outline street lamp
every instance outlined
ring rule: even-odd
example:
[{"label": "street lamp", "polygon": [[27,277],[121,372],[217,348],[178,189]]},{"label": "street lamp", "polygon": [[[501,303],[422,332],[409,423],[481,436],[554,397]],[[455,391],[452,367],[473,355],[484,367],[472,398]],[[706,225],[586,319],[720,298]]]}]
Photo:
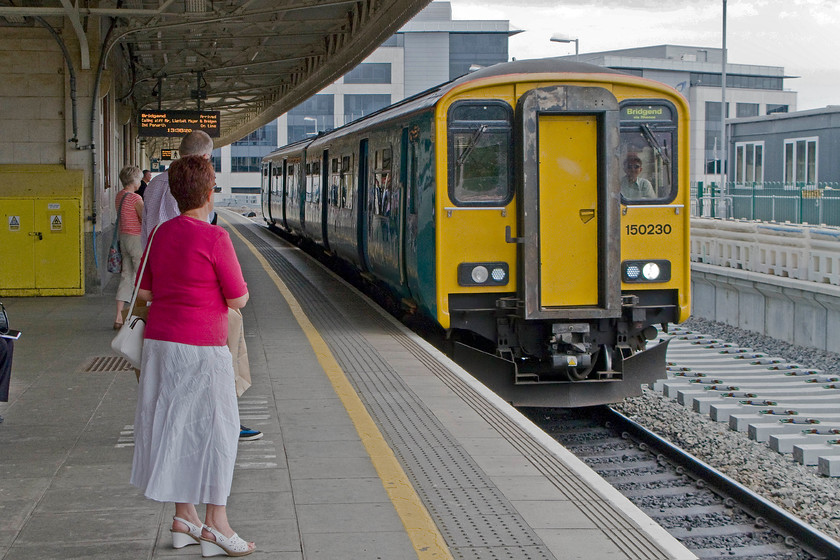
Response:
[{"label": "street lamp", "polygon": [[575,60],[578,61],[579,45],[579,39],[575,37],[571,37],[565,34],[560,33],[556,33],[550,37],[550,42],[569,43],[575,43]]}]

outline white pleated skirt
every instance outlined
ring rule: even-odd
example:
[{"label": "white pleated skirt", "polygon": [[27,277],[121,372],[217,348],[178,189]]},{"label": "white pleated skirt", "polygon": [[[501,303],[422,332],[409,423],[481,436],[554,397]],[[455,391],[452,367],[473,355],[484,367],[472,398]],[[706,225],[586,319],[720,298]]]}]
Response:
[{"label": "white pleated skirt", "polygon": [[131,480],[131,484],[141,489],[147,498],[163,502],[226,505],[231,487],[240,427],[231,354],[227,346],[198,346],[147,339],[144,343],[138,398],[134,427],[135,444]]}]

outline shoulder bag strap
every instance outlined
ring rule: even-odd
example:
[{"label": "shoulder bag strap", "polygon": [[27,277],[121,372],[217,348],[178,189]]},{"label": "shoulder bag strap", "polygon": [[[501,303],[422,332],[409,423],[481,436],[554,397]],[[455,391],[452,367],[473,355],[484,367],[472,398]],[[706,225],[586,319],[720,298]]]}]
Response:
[{"label": "shoulder bag strap", "polygon": [[117,218],[115,224],[114,232],[112,240],[112,246],[114,246],[118,240],[119,232],[119,223],[121,215],[121,210],[127,196],[127,192],[122,198],[119,207]]},{"label": "shoulder bag strap", "polygon": [[136,279],[135,286],[130,303],[128,307],[128,314],[131,315],[138,293],[140,284],[142,280],[146,265],[148,261],[153,239],[157,231],[162,223],[161,223],[152,231],[145,252],[145,257],[142,262],[139,274]]}]

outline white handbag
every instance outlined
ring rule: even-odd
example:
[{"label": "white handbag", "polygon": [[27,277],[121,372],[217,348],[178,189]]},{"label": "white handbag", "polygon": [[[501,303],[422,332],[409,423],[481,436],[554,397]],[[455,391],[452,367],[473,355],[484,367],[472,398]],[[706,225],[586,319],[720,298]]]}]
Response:
[{"label": "white handbag", "polygon": [[160,225],[158,225],[150,237],[146,251],[146,257],[143,261],[129,306],[129,315],[111,343],[112,350],[125,359],[135,368],[139,369],[141,365],[146,319],[133,314],[135,303],[138,293],[140,281],[143,277],[145,267],[149,257],[152,241],[156,232]]}]

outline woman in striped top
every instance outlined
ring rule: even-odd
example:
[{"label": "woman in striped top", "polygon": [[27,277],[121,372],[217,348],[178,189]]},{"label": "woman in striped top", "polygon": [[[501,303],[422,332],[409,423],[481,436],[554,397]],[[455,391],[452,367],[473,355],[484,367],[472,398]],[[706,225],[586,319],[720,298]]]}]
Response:
[{"label": "woman in striped top", "polygon": [[143,210],[143,199],[136,193],[143,175],[141,170],[135,166],[126,166],[120,171],[119,178],[124,188],[115,196],[115,206],[119,215],[119,234],[120,248],[123,258],[121,275],[116,297],[116,316],[113,329],[118,330],[123,324],[122,310],[126,302],[130,300],[134,287],[135,278],[142,256],[141,229]]}]

